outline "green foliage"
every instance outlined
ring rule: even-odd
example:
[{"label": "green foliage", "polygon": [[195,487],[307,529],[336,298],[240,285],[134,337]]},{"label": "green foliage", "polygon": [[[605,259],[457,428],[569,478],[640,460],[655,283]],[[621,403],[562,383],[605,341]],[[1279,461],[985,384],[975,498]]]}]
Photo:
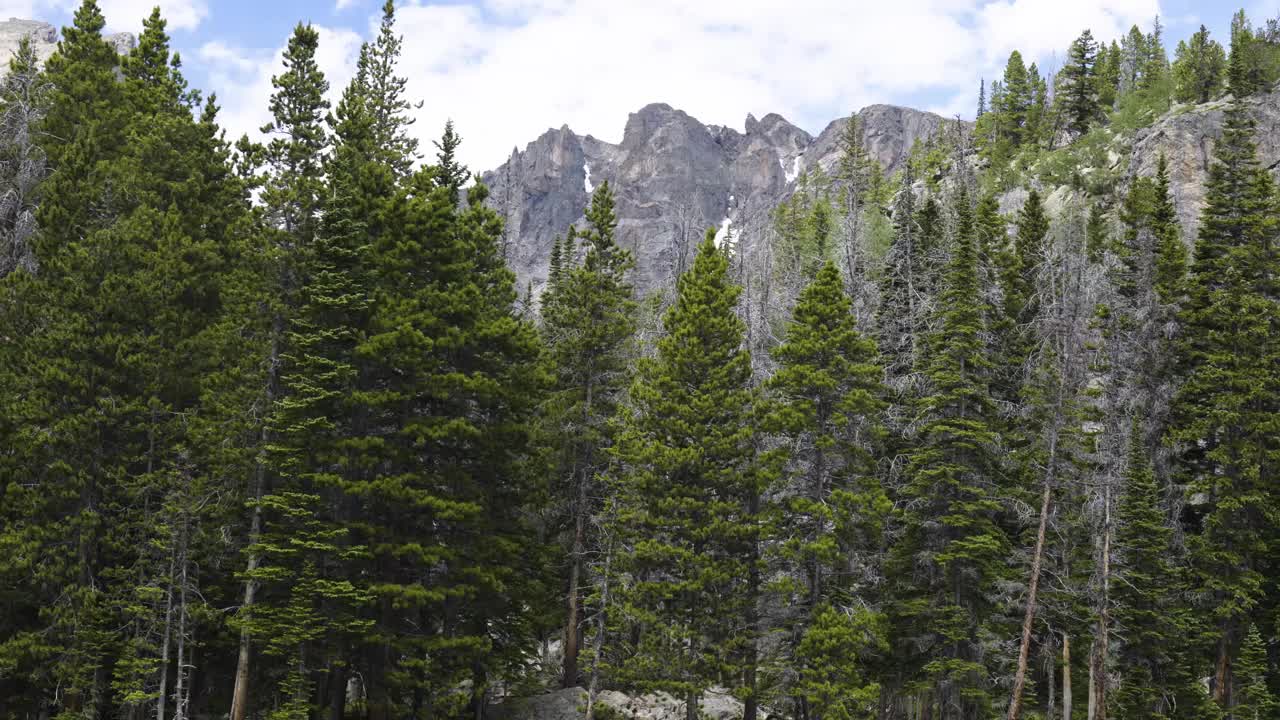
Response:
[{"label": "green foliage", "polygon": [[1227,56],[1221,45],[1209,38],[1209,31],[1201,24],[1199,31],[1193,34],[1189,42],[1178,42],[1172,70],[1175,86],[1174,97],[1178,102],[1204,103],[1217,97],[1223,90],[1226,78]]},{"label": "green foliage", "polygon": [[868,678],[866,669],[874,657],[888,651],[886,622],[883,616],[863,608],[843,610],[824,605],[817,610],[813,622],[803,634],[796,655],[803,660],[796,689],[812,716],[832,720],[870,720],[876,717],[881,686]]},{"label": "green foliage", "polygon": [[1232,711],[1233,717],[1243,720],[1264,720],[1275,717],[1280,710],[1280,705],[1267,683],[1267,649],[1257,625],[1251,625],[1245,635],[1235,673],[1237,683],[1239,688],[1237,702]]},{"label": "green foliage", "polygon": [[1231,47],[1228,70],[1228,83],[1231,93],[1239,99],[1271,88],[1280,77],[1280,27],[1275,20],[1269,21],[1265,28],[1253,29],[1244,11],[1240,10],[1233,16],[1231,28]]},{"label": "green foliage", "polygon": [[1272,245],[1276,232],[1274,212],[1275,190],[1269,174],[1259,166],[1252,138],[1254,126],[1246,111],[1237,104],[1228,109],[1222,140],[1216,144],[1186,300],[1180,319],[1184,328],[1179,349],[1183,382],[1174,400],[1169,435],[1178,450],[1176,472],[1189,491],[1207,499],[1187,540],[1196,584],[1202,588],[1204,621],[1216,650],[1215,666],[1222,666],[1251,621],[1268,586],[1258,561],[1273,549],[1277,502],[1273,484],[1266,481],[1280,457],[1274,422],[1277,410],[1280,311],[1274,301],[1276,286]]},{"label": "green foliage", "polygon": [[[989,391],[990,362],[985,351],[983,313],[979,303],[978,258],[972,213],[966,196],[955,199],[956,234],[938,305],[937,329],[928,336],[928,351],[920,357],[929,392],[918,404],[922,419],[907,460],[903,535],[891,550],[886,571],[895,594],[890,613],[894,629],[893,645],[906,655],[903,660],[918,682],[931,689],[932,703],[961,708],[965,715],[978,717],[989,713],[993,697],[979,651],[982,630],[993,611],[990,591],[1003,576],[1010,540],[997,520],[1000,513],[999,491],[995,484],[996,414]],[[934,648],[922,655],[910,648]]]},{"label": "green foliage", "polygon": [[1120,717],[1165,717],[1169,709],[1171,675],[1180,659],[1174,650],[1184,638],[1188,618],[1181,614],[1175,593],[1175,571],[1170,559],[1172,533],[1160,505],[1160,494],[1145,443],[1142,424],[1135,420],[1129,433],[1123,492],[1117,508],[1116,577],[1112,593],[1116,605],[1112,615],[1123,641],[1117,652],[1118,667],[1122,669],[1121,680],[1111,693],[1112,710]]},{"label": "green foliage", "polygon": [[728,280],[728,259],[716,248],[709,230],[690,270],[679,279],[677,300],[666,315],[656,357],[641,359],[613,451],[618,465],[612,476],[614,491],[612,512],[623,547],[615,561],[626,582],[619,589],[619,622],[640,629],[616,671],[625,685],[668,692],[693,701],[722,678],[738,677],[755,635],[739,621],[757,601],[750,578],[757,574],[758,504],[764,478],[757,465],[752,415],[755,399],[750,384],[750,359],[742,346],[744,326],[733,312],[740,290]]},{"label": "green foliage", "polygon": [[[879,580],[878,557],[885,518],[893,508],[875,472],[875,460],[883,435],[880,418],[885,404],[874,343],[858,332],[838,268],[828,262],[800,296],[783,342],[772,353],[780,366],[767,384],[772,406],[767,425],[782,441],[792,457],[785,474],[787,495],[780,500],[774,537],[774,565],[787,576],[777,587],[786,604],[798,611],[791,628],[793,638],[809,632],[820,619],[819,606],[831,602],[847,602],[862,595]],[[803,641],[788,650],[796,666],[811,661]],[[806,697],[803,679],[795,692]]]},{"label": "green foliage", "polygon": [[1090,30],[1086,30],[1070,45],[1066,62],[1060,75],[1058,96],[1066,122],[1066,127],[1078,135],[1083,135],[1098,118],[1100,110],[1095,66],[1098,58],[1098,47]]},{"label": "green foliage", "polygon": [[[617,223],[611,186],[606,182],[596,189],[586,214],[587,228],[579,235],[587,248],[583,264],[559,271],[555,284],[543,296],[543,335],[554,381],[541,413],[553,448],[550,469],[553,506],[563,508],[568,533],[569,576],[563,580],[571,600],[566,627],[577,628],[581,621],[579,597],[586,582],[584,575],[587,550],[596,546],[597,535],[593,521],[601,509],[603,493],[598,479],[608,467],[608,454],[616,428],[611,423],[628,377],[631,341],[636,329],[636,305],[627,276],[634,263],[629,252],[619,247],[614,239]],[[566,649],[565,683],[576,682],[576,636]]]}]

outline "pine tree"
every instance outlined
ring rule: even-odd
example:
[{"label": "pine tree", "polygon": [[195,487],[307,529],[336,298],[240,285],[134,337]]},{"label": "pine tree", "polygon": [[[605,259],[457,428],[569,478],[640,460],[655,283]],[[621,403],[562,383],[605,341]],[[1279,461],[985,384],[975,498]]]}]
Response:
[{"label": "pine tree", "polygon": [[468,176],[468,171],[466,167],[460,164],[456,157],[457,148],[461,145],[462,139],[455,131],[453,122],[449,119],[446,123],[441,139],[434,143],[437,149],[436,176],[436,182],[439,186],[449,188],[455,197],[461,198],[461,188],[466,183]]},{"label": "pine tree", "polygon": [[1017,221],[1017,232],[1014,239],[1013,254],[1004,262],[1005,314],[1019,324],[1026,324],[1036,314],[1036,276],[1044,255],[1044,243],[1049,227],[1049,222],[1038,190],[1031,189],[1019,213]]},{"label": "pine tree", "polygon": [[877,704],[880,698],[880,685],[867,676],[865,668],[873,664],[876,657],[889,651],[886,639],[887,629],[882,615],[861,607],[845,610],[824,606],[817,609],[814,620],[805,632],[796,653],[802,664],[798,674],[797,690],[811,716],[828,720],[871,720],[877,717]]},{"label": "pine tree", "polygon": [[[873,341],[858,332],[838,269],[829,261],[801,294],[783,342],[773,352],[780,367],[767,383],[774,410],[768,424],[790,451],[788,494],[778,510],[777,562],[790,578],[780,589],[787,605],[797,610],[791,632],[798,643],[791,652],[797,666],[804,662],[804,637],[819,619],[820,609],[831,602],[842,606],[857,602],[878,579],[883,520],[891,506],[875,472],[875,457],[883,434],[879,415],[884,410],[882,375]],[[800,698],[805,699],[805,690],[798,688]]]},{"label": "pine tree", "polygon": [[1232,711],[1232,717],[1242,720],[1265,720],[1276,717],[1276,713],[1280,711],[1280,706],[1267,683],[1267,649],[1257,625],[1250,626],[1244,638],[1236,671],[1236,675],[1239,688],[1237,702]]},{"label": "pine tree", "polygon": [[[292,620],[282,605],[296,602],[295,612],[322,602],[322,596],[307,598],[297,593],[322,590],[327,579],[312,572],[327,557],[338,554],[334,527],[312,526],[310,516],[319,500],[315,493],[278,477],[289,455],[273,450],[277,432],[288,429],[290,421],[277,414],[284,391],[283,360],[291,351],[290,324],[303,300],[301,296],[309,259],[319,229],[325,193],[324,171],[333,142],[325,123],[330,105],[324,96],[329,86],[315,59],[320,35],[312,26],[297,24],[284,52],[284,72],[272,78],[274,91],[268,104],[273,119],[261,129],[270,137],[266,147],[246,146],[249,156],[265,165],[260,194],[264,226],[259,246],[253,249],[261,255],[260,279],[242,278],[242,309],[255,314],[255,336],[266,352],[257,368],[241,367],[240,384],[254,388],[252,399],[243,400],[242,410],[265,404],[269,408],[255,428],[245,428],[242,440],[254,457],[248,496],[248,530],[244,548],[244,589],[236,622],[240,640],[231,718],[244,720],[250,696],[252,645],[276,636],[295,638],[288,646],[290,652],[305,652],[308,632],[297,625],[275,628],[270,617],[286,625]],[[332,552],[289,554],[289,527],[304,523],[317,542],[331,545]],[[285,689],[295,697],[306,691],[309,678],[296,676],[305,667],[300,659]],[[272,519],[285,523],[281,528],[269,527]],[[310,573],[304,583],[296,573]]]},{"label": "pine tree", "polygon": [[530,478],[525,472],[533,412],[545,382],[535,328],[515,315],[515,285],[499,254],[502,221],[485,204],[487,187],[471,186],[463,209],[448,187],[438,184],[439,168],[423,168],[391,199],[387,230],[376,238],[372,253],[375,279],[369,331],[358,346],[357,356],[377,360],[370,377],[377,391],[367,394],[371,477],[354,490],[367,517],[378,519],[366,528],[375,573],[375,601],[387,610],[378,614],[377,636],[384,640],[368,682],[370,702],[398,717],[431,717],[485,704],[491,674],[512,671],[531,639],[526,597],[541,583],[541,563],[526,563],[537,551],[522,512]]},{"label": "pine tree", "polygon": [[1096,66],[1099,98],[1099,104],[1104,112],[1108,112],[1114,108],[1119,98],[1121,78],[1122,52],[1120,45],[1114,40],[1105,50],[1100,49],[1098,62]]},{"label": "pine tree", "polygon": [[357,81],[365,90],[372,125],[373,147],[383,154],[395,172],[397,179],[404,179],[411,173],[413,165],[419,158],[419,142],[409,131],[414,122],[411,112],[421,107],[421,102],[415,104],[405,98],[407,79],[396,74],[402,50],[403,38],[395,32],[395,9],[393,0],[385,0],[377,38],[362,49],[357,68]]},{"label": "pine tree", "polygon": [[1099,114],[1099,106],[1095,65],[1097,61],[1097,45],[1090,30],[1086,30],[1070,45],[1067,62],[1062,71],[1062,95],[1063,111],[1067,120],[1067,127],[1078,135],[1083,135],[1091,126]]},{"label": "pine tree", "polygon": [[728,259],[714,245],[714,232],[708,232],[689,271],[679,279],[677,301],[667,313],[655,358],[641,360],[613,453],[619,464],[614,474],[616,524],[623,545],[615,561],[626,579],[617,605],[636,632],[616,677],[643,689],[665,690],[686,701],[688,720],[696,720],[700,695],[723,678],[736,678],[755,634],[738,621],[756,601],[750,590],[758,532],[755,511],[761,490],[753,463],[755,458],[750,359],[742,346],[744,327],[733,311],[740,290],[728,281]]},{"label": "pine tree", "polygon": [[907,375],[915,363],[917,342],[921,339],[920,328],[924,327],[925,309],[921,303],[924,276],[923,269],[924,258],[915,204],[914,175],[910,162],[904,170],[902,184],[896,200],[893,215],[895,230],[893,241],[886,254],[881,284],[881,301],[878,314],[878,343],[884,355],[889,376],[892,380]]},{"label": "pine tree", "polygon": [[1244,98],[1266,88],[1275,77],[1269,77],[1266,66],[1266,42],[1255,36],[1244,10],[1240,9],[1233,17],[1231,25],[1231,47],[1227,71],[1230,91],[1238,99]]},{"label": "pine tree", "polygon": [[1140,89],[1149,93],[1163,92],[1167,95],[1167,83],[1169,72],[1169,63],[1163,40],[1163,26],[1158,15],[1153,20],[1152,30],[1145,38],[1144,48],[1145,52],[1142,58],[1142,65],[1141,78],[1139,85]]},{"label": "pine tree", "polygon": [[1175,86],[1175,99],[1181,102],[1204,103],[1218,96],[1224,87],[1227,62],[1226,54],[1220,44],[1210,39],[1208,30],[1202,24],[1199,30],[1193,34],[1189,42],[1180,42],[1177,47],[1172,70]]},{"label": "pine tree", "polygon": [[892,578],[894,645],[909,654],[904,659],[924,707],[938,707],[942,716],[972,718],[988,716],[992,699],[981,649],[981,634],[993,611],[990,591],[1005,574],[1004,561],[1011,545],[998,520],[1000,509],[995,481],[995,412],[989,391],[990,362],[986,359],[978,283],[978,261],[971,210],[963,194],[954,201],[957,216],[956,235],[937,314],[938,328],[928,337],[929,352],[921,356],[928,382],[928,394],[919,404],[923,417],[906,466],[904,534],[891,551],[886,576]]},{"label": "pine tree", "polygon": [[262,132],[271,138],[265,149],[265,157],[269,170],[268,179],[262,191],[262,202],[267,209],[270,222],[291,236],[290,241],[304,245],[315,232],[322,193],[322,168],[331,142],[324,122],[330,104],[323,98],[330,87],[316,61],[320,33],[311,26],[299,24],[295,28],[284,53],[285,72],[272,78],[274,92],[268,105],[274,119],[262,128]]},{"label": "pine tree", "polygon": [[1207,498],[1200,523],[1188,540],[1196,579],[1206,592],[1206,624],[1211,626],[1214,644],[1214,699],[1226,709],[1232,705],[1232,665],[1255,604],[1266,590],[1260,561],[1268,553],[1277,525],[1275,491],[1267,481],[1280,459],[1274,430],[1280,350],[1276,342],[1280,314],[1275,303],[1274,216],[1275,191],[1269,174],[1259,166],[1252,138],[1254,124],[1242,106],[1235,104],[1228,110],[1222,138],[1216,149],[1181,322],[1184,329],[1179,354],[1183,383],[1173,402],[1170,436],[1179,451],[1175,470],[1190,492]]},{"label": "pine tree", "polygon": [[1021,54],[1015,50],[1010,55],[1006,65],[1002,83],[1003,93],[1000,108],[1002,134],[1008,138],[1014,148],[1021,146],[1025,138],[1028,121],[1028,113],[1032,105],[1034,89],[1029,80]]},{"label": "pine tree", "polygon": [[614,430],[609,424],[626,381],[629,340],[635,331],[635,302],[627,276],[633,264],[630,254],[614,241],[617,222],[611,188],[607,181],[596,189],[586,215],[588,227],[581,234],[587,250],[582,265],[562,272],[551,297],[544,296],[543,331],[556,379],[547,404],[548,419],[558,451],[557,467],[566,468],[569,476],[554,501],[568,509],[572,531],[569,553],[568,601],[562,681],[567,688],[577,684],[587,551],[594,546],[593,519],[598,513],[601,493],[596,480],[605,470]]},{"label": "pine tree", "polygon": [[1173,304],[1179,299],[1186,271],[1186,249],[1181,238],[1181,227],[1177,217],[1171,192],[1166,158],[1162,154],[1158,160],[1155,182],[1153,188],[1154,204],[1151,211],[1150,220],[1154,241],[1153,286],[1160,301],[1166,304]]},{"label": "pine tree", "polygon": [[1160,494],[1143,435],[1143,425],[1135,419],[1130,430],[1123,490],[1117,512],[1117,532],[1114,546],[1117,557],[1115,564],[1116,581],[1111,584],[1114,607],[1111,615],[1123,642],[1116,654],[1122,678],[1110,693],[1116,717],[1158,717],[1166,710],[1167,675],[1174,658],[1171,647],[1179,640],[1170,622],[1172,613],[1176,612],[1174,590],[1175,569],[1169,561],[1172,534],[1160,506]]},{"label": "pine tree", "polygon": [[0,348],[0,402],[6,409],[1,444],[7,449],[0,463],[0,485],[5,488],[0,514],[0,593],[9,598],[21,588],[24,596],[9,609],[0,650],[9,673],[23,678],[29,693],[18,707],[46,708],[45,712],[90,716],[107,711],[112,659],[121,653],[104,575],[120,562],[120,546],[110,545],[112,510],[124,506],[122,480],[139,471],[140,383],[127,362],[140,349],[136,321],[148,308],[130,306],[137,289],[113,276],[113,267],[138,269],[141,251],[110,231],[121,209],[103,199],[105,184],[121,175],[126,117],[116,73],[120,59],[100,34],[106,22],[95,2],[83,3],[44,72],[50,86],[48,110],[36,135],[52,172],[44,187],[53,192],[35,214],[39,228],[30,246],[40,273],[10,273],[3,281],[0,335],[12,339]]}]

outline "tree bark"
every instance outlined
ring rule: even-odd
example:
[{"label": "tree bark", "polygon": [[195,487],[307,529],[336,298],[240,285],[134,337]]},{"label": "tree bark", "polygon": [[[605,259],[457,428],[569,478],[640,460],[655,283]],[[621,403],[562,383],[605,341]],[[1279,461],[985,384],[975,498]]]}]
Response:
[{"label": "tree bark", "polygon": [[[564,634],[562,678],[561,687],[566,688],[576,687],[578,683],[579,632],[581,611],[580,602],[580,580],[582,569],[582,560],[585,548],[585,522],[582,509],[576,511],[574,544],[571,554],[571,563],[567,603],[567,616]],[[585,498],[586,492],[580,490],[578,497],[580,504]]]},{"label": "tree bark", "polygon": [[[242,627],[240,637],[232,703],[229,720],[245,720],[247,713],[249,680],[251,656],[251,635],[247,627]],[[254,501],[250,525],[249,541],[251,545],[257,542],[261,531],[261,503],[265,481],[265,461],[260,455],[256,463],[252,493]],[[275,389],[275,377],[279,362],[279,348],[278,339],[283,332],[283,320],[277,316],[273,322],[273,336],[265,395],[265,406],[270,407],[274,401]],[[254,604],[257,586],[251,575],[258,568],[259,559],[256,553],[250,553],[247,562],[247,570],[241,612],[248,612]],[[260,432],[261,452],[265,450],[269,435],[265,423]]]},{"label": "tree bark", "polygon": [[1050,464],[1044,483],[1036,545],[1033,556],[1027,602],[1022,629],[1022,635],[1012,696],[1009,707],[1008,720],[1017,720],[1021,712],[1036,605],[1047,526],[1052,493],[1052,467],[1054,453],[1051,448],[1050,457]]},{"label": "tree bark", "polygon": [[1070,646],[1071,640],[1069,634],[1063,633],[1063,663],[1062,694],[1063,720],[1071,720],[1073,708],[1072,689],[1072,679]]},{"label": "tree bark", "polygon": [[1106,669],[1109,647],[1109,597],[1111,528],[1110,507],[1110,487],[1104,491],[1104,522],[1102,560],[1102,593],[1093,652],[1090,659],[1089,697],[1088,720],[1106,720],[1107,696],[1107,682]]},{"label": "tree bark", "polygon": [[167,685],[170,656],[172,614],[173,610],[173,585],[175,572],[176,550],[176,539],[171,535],[171,553],[168,577],[168,587],[166,597],[166,608],[162,644],[162,653],[156,715],[156,720],[165,720],[166,700],[168,689]]},{"label": "tree bark", "polygon": [[1218,645],[1214,679],[1213,696],[1214,701],[1221,707],[1226,708],[1231,706],[1231,695],[1230,691],[1231,679],[1230,654],[1230,629],[1224,625]]},{"label": "tree bark", "polygon": [[[567,614],[563,651],[562,688],[570,688],[578,685],[578,660],[580,651],[581,601],[580,583],[585,552],[587,520],[590,514],[588,484],[593,471],[591,466],[593,459],[592,447],[588,446],[584,458],[575,458],[574,474],[577,484],[577,492],[575,512],[575,534],[572,552],[567,604]],[[583,432],[590,426],[594,400],[594,362],[588,362],[583,411]]]},{"label": "tree bark", "polygon": [[604,573],[602,582],[601,603],[597,623],[597,631],[594,643],[592,668],[587,697],[587,704],[585,720],[594,720],[594,709],[598,694],[599,678],[599,664],[604,644],[607,625],[607,610],[610,598],[609,593],[610,567],[612,556],[612,546],[606,550]]}]

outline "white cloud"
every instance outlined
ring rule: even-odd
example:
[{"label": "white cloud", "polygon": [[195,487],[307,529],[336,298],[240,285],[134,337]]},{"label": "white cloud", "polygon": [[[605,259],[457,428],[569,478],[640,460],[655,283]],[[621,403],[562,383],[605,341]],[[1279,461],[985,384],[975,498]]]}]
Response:
[{"label": "white cloud", "polygon": [[[994,77],[1013,47],[1035,60],[1061,53],[1085,26],[1107,40],[1135,23],[1146,25],[1159,11],[1158,0],[905,0],[872,3],[843,0],[650,0],[644,3],[609,0],[475,0],[474,4],[434,4],[413,0],[398,8],[399,29],[406,39],[401,73],[409,78],[409,94],[425,101],[416,125],[425,140],[435,137],[450,116],[464,137],[463,158],[475,169],[490,169],[504,160],[514,145],[522,145],[549,128],[567,124],[578,132],[617,142],[628,114],[649,102],[667,102],[708,123],[739,127],[747,113],[777,112],[814,132],[832,119],[867,104],[927,96],[935,109],[972,115],[979,76]],[[231,125],[263,117],[271,73],[278,67],[278,55],[254,73],[254,82],[227,86],[215,77]],[[341,47],[324,50],[329,61],[355,53],[359,39],[343,31],[328,31],[321,47],[337,41]],[[348,66],[330,78],[336,93],[351,74]]]},{"label": "white cloud", "polygon": [[[99,6],[106,19],[109,30],[139,32],[143,22],[158,5],[170,31],[195,29],[209,14],[208,6],[204,0],[99,0]],[[74,12],[80,4],[79,0],[35,0],[31,2],[14,4],[25,5],[32,10],[22,17],[36,17],[42,9],[60,10],[69,14]]]},{"label": "white cloud", "polygon": [[337,0],[335,10],[340,12],[349,8],[355,5],[358,0]]},{"label": "white cloud", "polygon": [[[223,108],[221,120],[232,141],[244,133],[259,138],[259,129],[271,119],[266,103],[272,92],[272,77],[282,71],[284,48],[266,53],[235,48],[219,42],[208,42],[197,52],[201,61],[209,63],[211,90],[217,92],[219,105]],[[362,38],[354,31],[315,26],[320,35],[317,62],[330,84],[330,100],[335,101],[352,76]]]}]

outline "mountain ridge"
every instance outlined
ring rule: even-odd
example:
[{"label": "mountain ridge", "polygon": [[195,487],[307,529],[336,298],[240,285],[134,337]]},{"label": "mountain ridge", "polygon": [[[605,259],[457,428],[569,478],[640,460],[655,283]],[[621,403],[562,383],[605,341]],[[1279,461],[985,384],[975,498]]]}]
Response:
[{"label": "mountain ridge", "polygon": [[[581,220],[589,198],[588,188],[608,180],[618,200],[619,242],[636,255],[635,284],[642,294],[667,284],[683,269],[695,244],[710,227],[731,227],[745,242],[757,242],[773,208],[793,191],[800,172],[820,168],[830,173],[839,158],[838,137],[849,116],[832,120],[816,137],[774,112],[759,119],[748,113],[742,130],[704,123],[667,103],[651,103],[628,115],[621,141],[616,144],[576,133],[566,125],[549,130],[511,155],[506,163],[480,176],[491,189],[490,203],[507,219],[507,258],[523,288],[538,296],[546,281],[553,239]],[[909,156],[912,145],[954,122],[936,114],[895,105],[874,104],[857,112],[868,153],[890,174]]]}]

